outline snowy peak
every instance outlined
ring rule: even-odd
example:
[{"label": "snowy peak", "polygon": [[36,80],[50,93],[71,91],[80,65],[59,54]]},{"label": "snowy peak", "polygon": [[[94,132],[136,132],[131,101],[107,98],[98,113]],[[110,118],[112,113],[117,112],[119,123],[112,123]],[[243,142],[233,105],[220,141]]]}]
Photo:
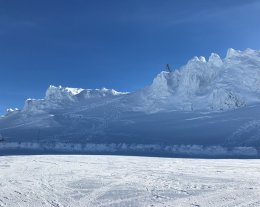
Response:
[{"label": "snowy peak", "polygon": [[223,110],[232,109],[255,103],[260,102],[260,51],[249,49],[242,51],[236,50],[229,48],[225,59],[221,59],[219,55],[215,53],[212,53],[207,61],[205,57],[195,57],[188,61],[188,63],[180,68],[171,72],[166,72],[164,71],[157,75],[152,84],[146,89],[149,95],[145,98],[155,107],[151,100],[153,99],[157,99],[158,107],[163,108],[169,108],[183,110]]},{"label": "snowy peak", "polygon": [[30,98],[25,101],[25,104],[23,110],[25,112],[38,113],[42,113],[49,110],[68,108],[69,107],[70,108],[75,106],[88,104],[89,99],[90,100],[94,101],[98,99],[109,97],[114,97],[122,95],[127,94],[126,92],[119,92],[113,89],[108,89],[104,88],[100,89],[91,89],[73,88],[58,86],[58,87],[51,85],[47,90],[44,99],[32,99]]},{"label": "snowy peak", "polygon": [[69,100],[73,100],[73,96],[74,96],[82,91],[84,89],[74,88],[65,88],[61,86],[58,87],[51,85],[47,90],[46,92],[45,99],[48,100],[54,101],[67,99]]},{"label": "snowy peak", "polygon": [[[187,64],[171,72],[162,71],[154,79],[151,85],[126,96],[127,92],[119,92],[113,89],[88,89],[50,86],[47,90],[44,99],[30,99],[26,100],[23,111],[43,112],[47,109],[57,109],[78,107],[80,105],[85,105],[103,102],[104,98],[109,99],[120,97],[120,102],[128,110],[139,110],[147,112],[153,112],[173,110],[224,110],[233,109],[257,103],[260,103],[260,51],[249,49],[242,51],[229,48],[225,58],[221,59],[219,55],[215,53],[211,54],[208,59],[202,56],[196,56],[187,62]],[[7,113],[12,114],[11,110]]]},{"label": "snowy peak", "polygon": [[85,98],[95,98],[104,97],[117,96],[127,94],[127,92],[119,92],[113,89],[101,88],[103,89],[86,89],[82,90],[79,94],[77,94],[78,97],[83,96]]},{"label": "snowy peak", "polygon": [[247,49],[243,51],[239,50],[236,50],[232,48],[229,48],[226,55],[226,59],[241,57],[247,57],[251,58],[253,57],[258,58],[256,57],[260,58],[260,50],[255,50],[248,48]]},{"label": "snowy peak", "polygon": [[211,65],[219,67],[222,66],[223,62],[219,55],[215,53],[211,53],[211,54],[208,60],[208,64],[212,64]]},{"label": "snowy peak", "polygon": [[79,98],[93,98],[110,96],[114,96],[126,94],[126,92],[119,92],[113,89],[108,89],[104,88],[100,89],[89,89],[75,88],[63,87],[61,86],[57,87],[52,85],[46,90],[45,100],[54,101],[58,101],[67,100],[74,101]]},{"label": "snowy peak", "polygon": [[20,111],[18,108],[8,108],[6,111],[6,115],[9,115],[14,114]]},{"label": "snowy peak", "polygon": [[233,58],[231,57],[237,56],[241,54],[241,51],[240,50],[236,50],[232,48],[229,48],[226,55],[226,58]]}]

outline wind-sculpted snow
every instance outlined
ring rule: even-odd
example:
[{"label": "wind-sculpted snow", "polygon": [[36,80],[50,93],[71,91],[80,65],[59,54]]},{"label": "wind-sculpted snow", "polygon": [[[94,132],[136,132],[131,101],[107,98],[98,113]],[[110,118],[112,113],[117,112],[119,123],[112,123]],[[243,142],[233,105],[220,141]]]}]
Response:
[{"label": "wind-sculpted snow", "polygon": [[69,100],[76,101],[78,98],[80,102],[81,100],[80,99],[85,99],[101,97],[111,96],[115,96],[124,94],[128,94],[125,92],[118,92],[113,89],[108,89],[104,88],[100,89],[88,89],[61,87],[62,86],[56,87],[51,85],[47,90],[46,93],[45,100],[54,101],[58,101]]},{"label": "wind-sculpted snow", "polygon": [[79,155],[61,156],[46,155],[42,156],[7,156],[0,157],[0,207],[7,207],[103,207],[215,207],[260,207],[260,161],[255,159],[254,160],[206,159],[186,159],[118,156],[85,156]]},{"label": "wind-sculpted snow", "polygon": [[76,88],[60,87],[62,86],[57,87],[52,85],[47,89],[46,94],[44,99],[31,99],[31,98],[26,100],[25,105],[22,112],[32,112],[39,113],[56,109],[71,108],[75,108],[79,105],[84,105],[89,103],[106,99],[112,99],[117,96],[128,94],[125,92],[118,92],[112,89],[108,89],[104,88],[100,89],[86,89]]},{"label": "wind-sculpted snow", "polygon": [[27,142],[32,143],[43,142],[83,144],[89,143],[100,144],[133,144],[175,146],[221,146],[233,148],[238,147],[252,147],[257,151],[260,147],[260,133],[259,129],[260,111],[260,51],[248,49],[244,51],[229,49],[225,58],[221,59],[217,54],[213,53],[207,60],[203,57],[195,57],[182,67],[171,72],[164,71],[158,74],[150,85],[138,91],[129,93],[116,91],[112,89],[87,89],[50,86],[47,90],[44,99],[27,99],[23,109],[9,109],[7,115],[0,119],[0,135],[5,142]]},{"label": "wind-sculpted snow", "polygon": [[256,51],[249,49],[242,51],[236,51],[232,49],[229,49],[226,57],[222,59],[216,54],[212,53],[207,62],[204,57],[195,57],[182,67],[171,72],[161,72],[153,81],[152,85],[140,92],[143,104],[140,104],[140,110],[153,110],[158,111],[167,109],[188,110],[224,110],[233,109],[260,102],[260,51]]}]

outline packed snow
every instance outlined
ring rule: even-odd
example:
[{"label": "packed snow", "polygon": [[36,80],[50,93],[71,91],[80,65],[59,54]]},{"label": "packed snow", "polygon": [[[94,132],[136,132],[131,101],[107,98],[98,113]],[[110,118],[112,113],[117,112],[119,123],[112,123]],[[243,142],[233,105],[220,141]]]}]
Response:
[{"label": "packed snow", "polygon": [[74,206],[83,207],[125,207],[129,206],[160,207],[172,206],[185,207],[243,207],[260,207],[260,160],[239,160],[189,159],[163,158],[140,157],[100,156],[45,156],[14,156],[0,157],[0,206],[5,207],[13,206],[28,207],[43,207],[47,206],[64,207]]}]

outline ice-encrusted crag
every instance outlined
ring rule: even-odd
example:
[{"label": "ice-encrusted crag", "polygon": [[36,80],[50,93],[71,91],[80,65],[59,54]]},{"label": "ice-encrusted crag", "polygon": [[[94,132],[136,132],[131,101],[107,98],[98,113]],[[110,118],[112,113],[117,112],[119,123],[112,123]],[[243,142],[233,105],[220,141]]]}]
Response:
[{"label": "ice-encrusted crag", "polygon": [[52,111],[56,109],[67,109],[69,108],[73,110],[73,108],[76,109],[80,105],[88,105],[88,103],[97,102],[101,99],[101,100],[106,99],[113,99],[113,97],[120,96],[128,93],[125,92],[118,92],[112,89],[108,89],[104,88],[100,89],[86,89],[76,88],[60,87],[62,86],[57,87],[52,85],[47,89],[46,94],[44,99],[32,99],[30,98],[26,100],[25,105],[22,111],[25,112],[30,112],[39,113],[48,111]]},{"label": "ice-encrusted crag", "polygon": [[167,109],[188,110],[224,110],[233,109],[260,102],[260,51],[257,51],[250,49],[243,51],[229,49],[225,58],[221,59],[218,54],[212,53],[207,61],[204,57],[195,57],[182,67],[170,73],[164,71],[157,75],[150,86],[140,91],[141,95],[139,96],[142,100],[139,108],[149,110],[162,110]]},{"label": "ice-encrusted crag", "polygon": [[208,59],[201,57],[195,57],[182,67],[169,72],[163,71],[157,75],[150,85],[135,92],[118,92],[112,89],[92,89],[70,88],[50,86],[47,90],[44,99],[27,99],[22,110],[8,108],[8,113],[0,119],[0,132],[2,139],[12,142],[18,142],[26,141],[26,143],[48,142],[57,143],[92,143],[109,144],[113,143],[120,144],[140,144],[144,145],[151,144],[169,146],[187,145],[214,146],[224,145],[233,146],[260,147],[260,132],[256,123],[260,123],[260,51],[249,49],[242,51],[229,49],[225,58],[221,59],[218,54],[212,53]]}]

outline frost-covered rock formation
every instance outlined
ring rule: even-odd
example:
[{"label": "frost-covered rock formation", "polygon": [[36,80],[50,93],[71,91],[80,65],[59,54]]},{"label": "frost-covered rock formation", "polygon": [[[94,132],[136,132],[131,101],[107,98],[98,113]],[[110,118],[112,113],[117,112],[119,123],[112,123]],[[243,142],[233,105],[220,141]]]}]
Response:
[{"label": "frost-covered rock formation", "polygon": [[100,89],[89,89],[75,88],[71,88],[59,86],[57,87],[52,85],[47,89],[46,94],[44,99],[32,99],[30,98],[26,100],[25,105],[23,109],[23,112],[31,112],[40,113],[46,111],[57,109],[61,109],[70,107],[71,108],[79,106],[77,105],[82,105],[87,104],[94,101],[94,102],[99,100],[97,99],[111,98],[122,95],[127,94],[126,92],[118,92],[113,89],[108,89],[104,88]]},{"label": "frost-covered rock formation", "polygon": [[164,71],[158,74],[151,85],[140,92],[141,104],[139,105],[139,109],[152,109],[156,111],[166,109],[191,110],[224,110],[233,109],[260,102],[260,51],[249,49],[242,51],[231,49],[229,49],[225,58],[221,59],[217,54],[212,53],[207,62],[204,57],[195,57],[182,67],[171,72],[166,72]]}]

